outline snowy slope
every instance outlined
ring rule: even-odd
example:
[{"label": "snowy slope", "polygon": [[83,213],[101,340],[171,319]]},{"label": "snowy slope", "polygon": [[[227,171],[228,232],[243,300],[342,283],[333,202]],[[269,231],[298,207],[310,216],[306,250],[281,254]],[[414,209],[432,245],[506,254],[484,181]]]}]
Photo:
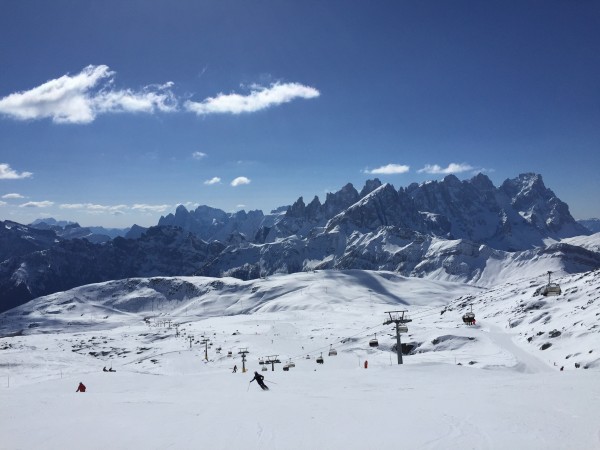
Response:
[{"label": "snowy slope", "polygon": [[[390,272],[350,271],[316,271],[249,281],[195,277],[130,279],[90,285],[36,299],[0,316],[0,448],[148,448],[365,449],[420,448],[465,448],[586,449],[599,447],[600,386],[598,379],[600,283],[598,272],[557,277],[564,294],[548,299],[533,294],[545,281],[544,274],[488,289],[456,283],[403,277]],[[388,310],[407,310],[412,320],[402,340],[412,352],[397,366],[392,328],[383,324]],[[264,393],[251,380],[252,371],[262,369],[258,359],[276,355],[281,362],[263,373],[272,391]],[[241,368],[240,348],[248,348],[247,373],[230,373],[234,364]],[[478,325],[466,327],[460,319],[472,303]],[[79,380],[89,387],[85,394],[74,393]],[[367,343],[376,333],[380,346],[372,349]],[[281,366],[292,360],[296,366],[285,373]],[[117,373],[102,373],[103,366],[116,368]],[[330,345],[338,351],[337,356],[327,356]],[[317,365],[315,358],[323,354],[325,364]],[[555,328],[562,335],[550,337]],[[211,343],[200,344],[204,335]],[[541,351],[547,341],[553,346]]]}]

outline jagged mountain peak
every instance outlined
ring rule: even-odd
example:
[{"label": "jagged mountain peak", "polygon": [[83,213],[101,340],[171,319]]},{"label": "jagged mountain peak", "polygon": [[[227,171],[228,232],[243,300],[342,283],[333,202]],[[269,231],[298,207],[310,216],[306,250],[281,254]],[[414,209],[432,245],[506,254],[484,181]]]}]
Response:
[{"label": "jagged mountain peak", "polygon": [[366,181],[364,186],[360,192],[360,197],[362,198],[369,194],[382,185],[382,182],[377,178],[374,179]]}]

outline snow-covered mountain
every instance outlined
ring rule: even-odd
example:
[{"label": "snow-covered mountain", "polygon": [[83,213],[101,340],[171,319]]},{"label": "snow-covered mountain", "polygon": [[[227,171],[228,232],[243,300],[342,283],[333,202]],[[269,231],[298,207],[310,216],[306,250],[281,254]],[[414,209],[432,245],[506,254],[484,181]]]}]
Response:
[{"label": "snow-covered mountain", "polygon": [[[145,277],[159,275],[180,275],[231,276],[243,279],[252,279],[276,273],[291,273],[316,269],[347,269],[392,270],[403,275],[490,285],[497,282],[498,266],[504,271],[519,273],[525,267],[537,268],[548,260],[552,262],[552,270],[562,273],[575,273],[600,267],[597,238],[583,239],[590,232],[573,220],[566,205],[544,186],[541,175],[524,174],[496,188],[485,175],[480,174],[470,180],[460,181],[454,176],[397,190],[391,185],[370,179],[359,192],[349,183],[336,193],[328,194],[323,204],[316,196],[307,206],[301,197],[283,212],[279,210],[265,216],[261,211],[227,213],[204,205],[191,212],[182,206],[148,230],[132,227],[126,239],[118,238],[98,245],[82,240],[51,239],[52,234],[40,235],[40,243],[32,246],[38,239],[23,226],[5,225],[1,232],[9,241],[17,229],[24,230],[18,245],[9,246],[0,264],[0,312],[38,296],[84,284],[128,277]],[[580,241],[569,243],[565,239],[582,236]],[[75,233],[80,228],[71,226]]]},{"label": "snow-covered mountain", "polygon": [[327,194],[324,204],[316,195],[307,205],[300,196],[283,215],[273,214],[265,215],[260,211],[229,213],[202,205],[192,212],[180,205],[175,213],[161,218],[158,225],[177,226],[194,233],[206,241],[217,240],[225,243],[231,234],[242,234],[246,242],[267,243],[294,236],[304,238],[320,233],[322,228],[331,229],[339,225],[365,232],[373,232],[383,226],[394,226],[448,239],[464,239],[508,251],[523,250],[543,245],[546,238],[555,239],[590,234],[589,230],[575,221],[569,212],[568,206],[544,185],[541,174],[527,173],[506,181],[497,189],[486,175],[479,174],[470,180],[461,181],[452,174],[442,180],[416,184],[398,190],[389,184],[382,185],[379,179],[368,180],[359,193],[350,182],[337,192]]},{"label": "snow-covered mountain", "polygon": [[200,267],[220,253],[225,246],[217,242],[207,243],[199,239],[195,235],[177,228],[155,227],[146,231],[140,239],[117,238],[104,244],[94,244],[84,239],[62,240],[47,248],[7,259],[0,263],[0,312],[18,305],[35,297],[89,283],[138,276],[173,275],[190,275],[196,273]]},{"label": "snow-covered mountain", "polygon": [[600,232],[600,219],[596,218],[592,218],[590,219],[578,220],[577,222],[581,225],[588,229],[591,233],[596,233]]},{"label": "snow-covered mountain", "polygon": [[47,218],[43,219],[39,219],[29,224],[30,227],[41,230],[51,230],[55,232],[57,236],[63,239],[84,239],[94,243],[101,243],[106,242],[117,237],[124,237],[129,232],[129,228],[122,229],[98,227],[81,227],[77,222],[61,221],[57,221],[52,218]]}]

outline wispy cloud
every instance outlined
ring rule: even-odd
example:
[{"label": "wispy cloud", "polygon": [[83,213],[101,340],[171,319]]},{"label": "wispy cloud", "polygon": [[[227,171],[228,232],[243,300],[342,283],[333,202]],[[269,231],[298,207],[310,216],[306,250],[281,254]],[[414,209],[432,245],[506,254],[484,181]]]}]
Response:
[{"label": "wispy cloud", "polygon": [[205,185],[213,185],[218,184],[221,182],[221,178],[218,177],[214,177],[210,179],[205,181],[204,182]]},{"label": "wispy cloud", "polygon": [[196,202],[192,202],[189,201],[184,203],[179,203],[184,206],[189,210],[198,208],[198,207],[200,204]]},{"label": "wispy cloud", "polygon": [[237,114],[254,112],[285,103],[300,98],[308,99],[317,97],[321,94],[317,89],[297,83],[275,83],[267,87],[254,85],[250,93],[246,95],[234,93],[227,94],[221,93],[214,97],[208,97],[201,102],[187,101],[184,105],[185,109],[198,115],[219,114]]},{"label": "wispy cloud", "polygon": [[9,164],[4,163],[0,163],[0,180],[5,179],[3,180],[14,179],[22,179],[31,177],[34,174],[30,172],[23,172],[19,173],[11,168]]},{"label": "wispy cloud", "polygon": [[76,75],[65,75],[48,81],[30,90],[14,93],[0,99],[0,113],[19,120],[29,120],[49,118],[56,123],[90,123],[100,114],[124,112],[135,113],[143,112],[150,113],[157,111],[170,112],[177,110],[177,101],[170,89],[174,83],[169,82],[161,85],[149,85],[136,92],[130,89],[120,90],[113,89],[115,72],[111,71],[107,65],[89,65]]},{"label": "wispy cloud", "polygon": [[192,153],[192,158],[198,160],[200,160],[206,157],[207,155],[206,153],[198,151]]},{"label": "wispy cloud", "polygon": [[365,169],[363,173],[372,174],[384,174],[388,175],[393,174],[401,174],[409,172],[410,166],[406,165],[394,164],[388,164],[371,170]]},{"label": "wispy cloud", "polygon": [[18,206],[25,208],[43,208],[50,207],[54,205],[54,202],[50,201],[41,201],[37,202],[31,201],[33,202],[27,202],[20,205]]},{"label": "wispy cloud", "polygon": [[144,212],[163,212],[167,210],[173,206],[171,205],[164,205],[166,204],[160,205],[138,204],[134,204],[131,208],[132,210]]},{"label": "wispy cloud", "polygon": [[0,201],[0,206],[4,206],[8,204],[7,203],[3,201]]},{"label": "wispy cloud", "polygon": [[126,205],[105,205],[90,203],[73,203],[71,204],[60,204],[58,208],[64,209],[79,210],[98,213],[103,212],[113,212],[121,211],[129,207]]},{"label": "wispy cloud", "polygon": [[476,169],[472,166],[465,163],[457,164],[459,163],[451,163],[446,167],[444,168],[436,164],[432,165],[427,165],[421,169],[418,170],[418,173],[437,174],[450,174],[466,172],[471,171]]},{"label": "wispy cloud", "polygon": [[251,180],[246,177],[243,176],[235,178],[231,183],[231,186],[236,187],[242,185],[250,184],[251,182]]},{"label": "wispy cloud", "polygon": [[22,195],[17,193],[9,193],[4,195],[0,198],[7,199],[21,199],[26,198]]}]

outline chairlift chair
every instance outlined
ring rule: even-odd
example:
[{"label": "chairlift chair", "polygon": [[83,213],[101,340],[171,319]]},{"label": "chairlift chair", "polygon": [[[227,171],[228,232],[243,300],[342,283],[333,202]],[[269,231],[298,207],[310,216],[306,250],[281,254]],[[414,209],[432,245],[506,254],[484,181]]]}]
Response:
[{"label": "chairlift chair", "polygon": [[463,315],[462,318],[463,322],[468,325],[472,325],[475,324],[475,315],[472,311],[472,304],[471,306],[471,310]]},{"label": "chairlift chair", "polygon": [[375,333],[375,337],[369,341],[369,346],[375,348],[379,346],[378,340]]},{"label": "chairlift chair", "polygon": [[552,272],[548,270],[548,285],[544,286],[541,292],[541,295],[545,296],[549,296],[560,295],[562,292],[559,284],[557,283],[552,283],[551,280],[551,276]]},{"label": "chairlift chair", "polygon": [[324,362],[324,360],[322,356],[322,352],[320,356],[316,358],[316,362],[319,364],[323,364]]},{"label": "chairlift chair", "polygon": [[330,349],[328,353],[328,356],[335,356],[337,355],[337,351],[333,348],[332,347],[332,343],[330,346]]},{"label": "chairlift chair", "polygon": [[268,371],[268,367],[265,365],[264,364],[261,370],[262,371]]},{"label": "chairlift chair", "polygon": [[228,351],[227,357],[232,357],[232,351]]}]

